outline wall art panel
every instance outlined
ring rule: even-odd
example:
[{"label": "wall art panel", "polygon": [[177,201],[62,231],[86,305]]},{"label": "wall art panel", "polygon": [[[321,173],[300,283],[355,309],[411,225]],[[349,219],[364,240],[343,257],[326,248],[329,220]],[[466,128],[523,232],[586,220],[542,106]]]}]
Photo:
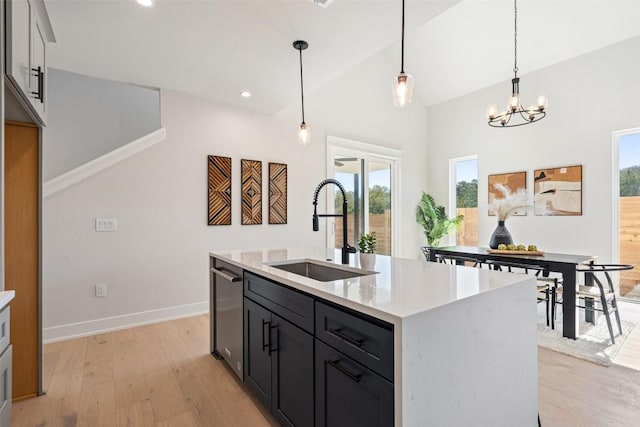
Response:
[{"label": "wall art panel", "polygon": [[[511,193],[515,193],[519,190],[526,190],[526,171],[522,171],[520,172],[507,173],[488,175],[488,203],[491,204],[497,199],[504,199],[504,194],[500,190],[496,189],[495,184],[503,184]],[[526,215],[526,211],[517,211],[512,215],[519,215],[521,216]],[[494,213],[489,212],[489,216],[495,216]]]},{"label": "wall art panel", "polygon": [[208,225],[231,225],[231,158],[218,156],[208,156]]},{"label": "wall art panel", "polygon": [[582,216],[582,165],[564,167],[541,169],[534,170],[534,210],[536,215],[563,216]]},{"label": "wall art panel", "polygon": [[242,202],[241,213],[243,225],[253,225],[262,224],[262,161],[247,160],[243,159],[241,163],[242,189]]},{"label": "wall art panel", "polygon": [[287,224],[287,165],[278,163],[269,163],[269,224]]}]

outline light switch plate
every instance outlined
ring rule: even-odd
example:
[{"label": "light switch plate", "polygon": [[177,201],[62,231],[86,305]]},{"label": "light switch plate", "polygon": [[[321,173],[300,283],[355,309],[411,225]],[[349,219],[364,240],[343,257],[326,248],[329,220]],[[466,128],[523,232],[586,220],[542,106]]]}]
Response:
[{"label": "light switch plate", "polygon": [[117,219],[101,218],[95,218],[95,232],[102,232],[117,231],[118,229]]}]

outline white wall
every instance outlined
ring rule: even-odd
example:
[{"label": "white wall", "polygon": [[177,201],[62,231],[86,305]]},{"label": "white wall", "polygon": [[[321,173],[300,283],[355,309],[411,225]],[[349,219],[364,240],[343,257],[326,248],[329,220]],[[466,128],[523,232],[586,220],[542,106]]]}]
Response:
[{"label": "white wall", "polygon": [[[390,81],[396,71],[383,59],[371,59],[320,91],[305,97],[307,122],[313,126],[313,144],[307,147],[298,146],[295,134],[300,118],[297,104],[274,117],[236,109],[166,91],[161,96],[162,121],[168,139],[108,169],[45,199],[43,207],[43,307],[44,339],[50,340],[208,310],[208,253],[210,249],[265,247],[324,246],[325,234],[311,231],[312,192],[325,175],[325,135],[332,135],[404,149],[404,171],[402,178],[403,221],[411,224],[404,227],[403,252],[417,257],[420,234],[413,218],[413,207],[426,180],[424,161],[426,154],[426,110],[418,102],[404,110],[394,109],[390,96]],[[240,226],[240,160],[244,159],[262,160],[265,186],[268,161],[288,163],[288,225],[267,225],[267,211],[263,209],[264,225]],[[233,176],[233,226],[207,226],[207,155],[232,156]],[[97,233],[92,230],[95,217],[118,218],[119,231],[110,233]],[[108,283],[110,294],[105,298],[94,298],[95,283]],[[268,202],[263,191],[263,207]]]},{"label": "white wall", "polygon": [[43,179],[47,181],[86,163],[160,128],[160,94],[158,90],[91,77],[48,67],[48,126],[44,128],[43,135],[47,142],[43,147],[43,155],[46,160],[43,164]]},{"label": "white wall", "polygon": [[533,73],[522,75],[520,84],[523,103],[533,102],[537,93],[546,93],[550,101],[547,117],[539,123],[508,129],[495,129],[488,126],[484,117],[486,105],[493,103],[506,105],[511,89],[509,81],[428,109],[429,126],[428,187],[437,200],[448,201],[448,161],[452,158],[477,154],[479,179],[479,244],[486,246],[497,221],[487,215],[487,176],[491,174],[527,170],[528,193],[533,194],[533,169],[583,164],[583,216],[556,217],[542,216],[511,217],[506,224],[517,243],[534,243],[545,251],[600,255],[600,261],[612,261],[612,131],[640,126],[640,113],[637,106],[640,95],[640,38],[635,38]]}]

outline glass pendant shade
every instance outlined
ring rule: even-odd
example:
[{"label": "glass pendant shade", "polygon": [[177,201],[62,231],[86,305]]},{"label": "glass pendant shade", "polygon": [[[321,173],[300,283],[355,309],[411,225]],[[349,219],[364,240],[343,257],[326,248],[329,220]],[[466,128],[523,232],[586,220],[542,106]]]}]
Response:
[{"label": "glass pendant shade", "polygon": [[542,111],[547,109],[548,107],[548,100],[546,96],[542,94],[541,94],[537,96],[537,106],[538,110]]},{"label": "glass pendant shade", "polygon": [[311,126],[303,122],[299,125],[298,134],[298,139],[301,145],[305,146],[309,144],[311,141]]},{"label": "glass pendant shade", "polygon": [[398,107],[402,107],[411,103],[413,90],[414,80],[413,76],[402,72],[394,79],[392,88],[393,94],[394,105]]},{"label": "glass pendant shade", "polygon": [[498,109],[496,104],[491,104],[487,106],[486,114],[486,118],[490,119],[494,119],[498,114]]}]

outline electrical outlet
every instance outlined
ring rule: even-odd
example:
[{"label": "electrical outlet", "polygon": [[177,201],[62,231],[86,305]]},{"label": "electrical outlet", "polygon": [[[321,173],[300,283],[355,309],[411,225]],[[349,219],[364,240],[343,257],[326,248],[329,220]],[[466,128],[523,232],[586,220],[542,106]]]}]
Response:
[{"label": "electrical outlet", "polygon": [[104,232],[117,231],[118,229],[117,219],[99,218],[95,218],[95,232]]},{"label": "electrical outlet", "polygon": [[95,296],[98,297],[106,297],[107,295],[107,284],[103,283],[101,284],[96,284],[95,287]]}]

